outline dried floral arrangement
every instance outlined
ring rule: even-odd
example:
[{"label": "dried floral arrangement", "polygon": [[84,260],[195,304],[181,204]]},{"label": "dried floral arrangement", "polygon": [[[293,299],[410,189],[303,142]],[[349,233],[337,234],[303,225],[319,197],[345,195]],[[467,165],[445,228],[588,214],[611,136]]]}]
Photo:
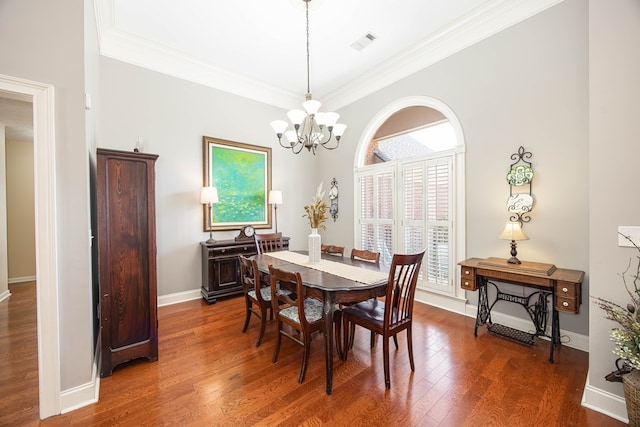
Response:
[{"label": "dried floral arrangement", "polygon": [[[617,377],[631,370],[640,370],[640,256],[636,256],[637,261],[635,271],[630,272],[632,265],[630,260],[627,269],[620,274],[630,299],[625,307],[599,297],[595,297],[595,304],[604,310],[607,318],[616,322],[619,326],[611,330],[610,339],[617,345],[612,352],[620,358],[616,363],[618,370],[607,376],[607,380],[618,381],[610,378],[615,372]],[[640,247],[628,236],[620,234],[626,239],[640,252]],[[623,368],[618,362],[623,361]]]},{"label": "dried floral arrangement", "polygon": [[322,188],[324,184],[321,182],[317,189],[316,193],[313,199],[313,203],[309,205],[304,206],[305,213],[302,217],[307,217],[311,228],[322,229],[326,229],[324,222],[328,219],[326,214],[328,206],[323,200],[324,195],[325,193]]}]

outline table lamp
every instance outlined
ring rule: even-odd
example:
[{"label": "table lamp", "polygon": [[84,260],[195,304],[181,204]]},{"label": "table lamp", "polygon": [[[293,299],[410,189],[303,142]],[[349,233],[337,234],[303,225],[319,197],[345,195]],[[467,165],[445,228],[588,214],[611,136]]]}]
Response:
[{"label": "table lamp", "polygon": [[209,238],[205,243],[210,244],[216,243],[212,236],[213,218],[213,204],[214,204],[219,202],[217,188],[208,186],[210,187],[201,187],[201,195],[200,199],[202,204],[207,204],[209,209],[209,215],[210,223],[208,224],[209,228]]},{"label": "table lamp", "polygon": [[279,190],[272,190],[269,192],[268,199],[268,203],[274,205],[275,219],[275,230],[276,234],[278,232],[277,221],[277,204],[282,204],[282,192]]},{"label": "table lamp", "polygon": [[521,264],[521,261],[516,257],[517,253],[516,246],[516,241],[523,240],[528,240],[528,237],[524,233],[521,228],[520,223],[516,222],[508,222],[499,237],[501,239],[507,240],[511,240],[510,244],[511,248],[510,255],[511,253],[511,258],[507,260],[508,263],[513,264]]}]

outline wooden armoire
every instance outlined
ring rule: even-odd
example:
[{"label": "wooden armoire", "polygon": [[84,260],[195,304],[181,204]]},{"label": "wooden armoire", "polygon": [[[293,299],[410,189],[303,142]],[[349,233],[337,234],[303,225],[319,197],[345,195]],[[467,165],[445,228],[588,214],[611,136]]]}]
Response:
[{"label": "wooden armoire", "polygon": [[97,230],[100,303],[99,307],[101,342],[101,377],[110,376],[115,366],[136,358],[148,358],[151,362],[158,359],[157,290],[155,215],[155,162],[158,156],[151,154],[104,149],[98,148],[97,153]]}]

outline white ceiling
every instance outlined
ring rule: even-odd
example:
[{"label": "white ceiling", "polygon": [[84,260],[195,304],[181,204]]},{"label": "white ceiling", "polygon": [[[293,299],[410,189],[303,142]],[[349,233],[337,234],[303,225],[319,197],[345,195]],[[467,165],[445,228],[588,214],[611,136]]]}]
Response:
[{"label": "white ceiling", "polygon": [[[306,92],[306,25],[305,0],[94,0],[100,53],[106,56],[286,109],[299,108]],[[309,4],[310,60],[310,88],[314,98],[323,102],[323,111],[339,109],[564,0],[312,0]],[[31,110],[21,103],[6,99],[0,92],[0,123],[6,123],[7,135],[28,136]],[[373,34],[377,39],[359,52],[350,46],[368,33]]]},{"label": "white ceiling", "polygon": [[[306,92],[306,25],[305,0],[95,0],[101,54],[284,108],[299,108]],[[309,4],[310,60],[310,88],[314,97],[331,109],[337,109],[426,67],[441,59],[562,1],[562,0],[312,0]],[[377,39],[360,52],[349,46],[368,33],[372,33]]]}]

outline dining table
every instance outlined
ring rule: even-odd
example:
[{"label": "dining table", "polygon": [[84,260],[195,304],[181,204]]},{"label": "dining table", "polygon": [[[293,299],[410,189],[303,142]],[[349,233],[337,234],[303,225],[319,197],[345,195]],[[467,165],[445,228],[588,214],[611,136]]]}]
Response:
[{"label": "dining table", "polygon": [[350,304],[385,295],[388,273],[388,267],[350,258],[326,254],[322,254],[320,262],[313,263],[309,261],[307,251],[278,251],[258,254],[254,256],[259,269],[262,274],[269,274],[269,266],[294,272],[298,272],[307,291],[307,296],[321,299],[323,303],[323,329],[325,349],[326,373],[326,392],[329,396],[332,392],[333,366],[333,357],[335,336],[333,324],[335,312],[338,304]]}]

